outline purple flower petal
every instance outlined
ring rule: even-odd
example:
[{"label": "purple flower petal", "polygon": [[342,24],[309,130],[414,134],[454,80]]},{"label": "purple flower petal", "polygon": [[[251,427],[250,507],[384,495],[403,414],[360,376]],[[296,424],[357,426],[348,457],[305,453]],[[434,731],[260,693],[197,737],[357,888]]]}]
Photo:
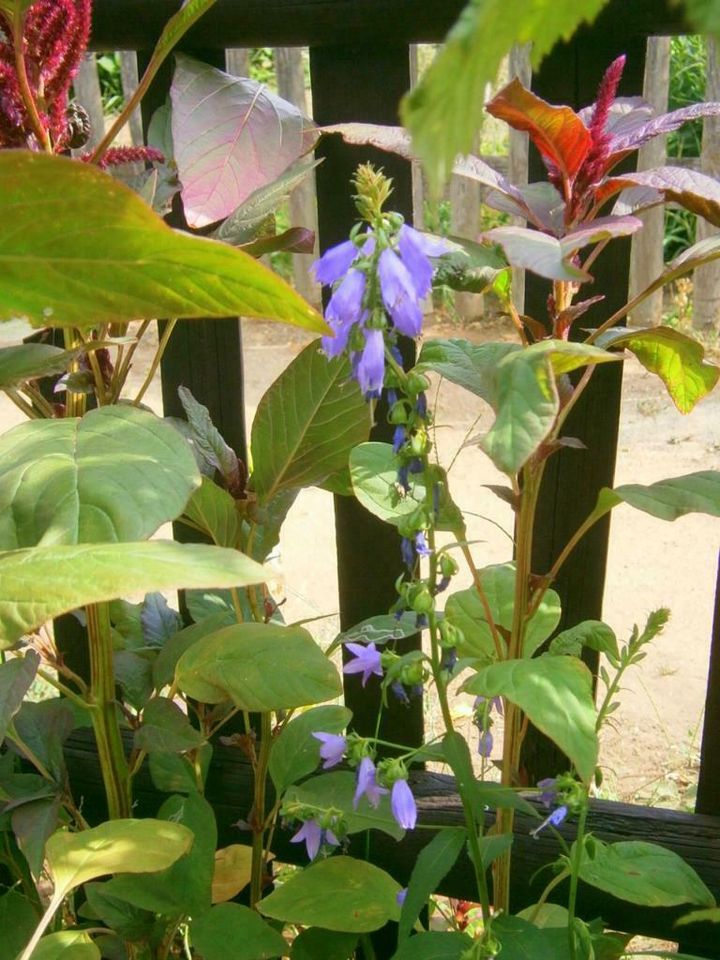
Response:
[{"label": "purple flower petal", "polygon": [[350,269],[342,282],[335,291],[326,309],[326,318],[338,324],[356,323],[360,321],[363,315],[363,301],[366,285],[366,275],[358,270]]},{"label": "purple flower petal", "polygon": [[404,829],[414,829],[417,819],[417,810],[415,800],[406,780],[398,780],[392,785],[391,800],[391,807],[393,815],[400,826]]},{"label": "purple flower petal", "polygon": [[398,905],[402,907],[404,905],[408,892],[408,888],[402,888],[396,895],[396,901]]},{"label": "purple flower petal", "polygon": [[411,275],[399,257],[390,248],[381,253],[378,263],[378,273],[383,301],[391,316],[394,324],[401,333],[411,337],[416,337],[420,334],[422,325],[422,313],[418,301],[418,295]]},{"label": "purple flower petal", "polygon": [[373,808],[377,808],[379,804],[381,796],[388,793],[386,789],[379,786],[376,780],[376,770],[375,765],[369,757],[364,757],[361,761],[358,769],[357,784],[353,803],[354,809],[357,809],[361,797],[365,795]]},{"label": "purple flower petal", "polygon": [[479,734],[478,747],[478,752],[482,757],[486,758],[490,757],[493,747],[494,739],[490,730],[481,730]]},{"label": "purple flower petal", "polygon": [[322,760],[324,760],[323,769],[328,769],[336,765],[342,761],[346,748],[346,740],[344,736],[319,732],[315,732],[311,735],[322,743],[319,753]]},{"label": "purple flower petal", "polygon": [[358,257],[358,249],[352,241],[346,241],[327,250],[311,267],[317,281],[324,285],[332,284],[348,272],[353,262]]},{"label": "purple flower petal", "polygon": [[569,813],[568,807],[564,805],[554,810],[539,826],[530,832],[531,836],[536,838],[540,832],[550,825],[557,827],[566,819]]},{"label": "purple flower petal", "polygon": [[347,674],[362,673],[362,687],[372,674],[382,677],[383,673],[381,662],[381,654],[376,648],[374,643],[367,644],[345,643],[346,648],[356,657],[344,665],[343,672]]},{"label": "purple flower petal", "polygon": [[295,843],[305,842],[308,856],[310,860],[314,860],[318,853],[322,842],[322,837],[323,831],[317,822],[311,819],[304,822],[301,827],[292,838],[290,842]]},{"label": "purple flower petal", "polygon": [[379,396],[384,382],[385,368],[384,339],[383,331],[376,329],[366,329],[364,333],[365,337],[365,345],[358,363],[355,368],[354,375],[357,379],[364,396]]}]

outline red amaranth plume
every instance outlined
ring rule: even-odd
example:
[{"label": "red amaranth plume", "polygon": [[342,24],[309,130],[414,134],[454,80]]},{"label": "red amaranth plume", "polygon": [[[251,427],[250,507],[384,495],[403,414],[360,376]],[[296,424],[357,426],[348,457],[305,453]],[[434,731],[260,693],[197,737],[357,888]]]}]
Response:
[{"label": "red amaranth plume", "polygon": [[611,107],[615,99],[626,61],[626,55],[621,55],[610,64],[603,77],[599,87],[589,128],[592,139],[592,145],[583,165],[582,176],[583,181],[590,184],[600,177],[604,171],[604,164],[607,159],[610,141],[610,136],[606,133],[605,128]]},{"label": "red amaranth plume", "polygon": [[[165,159],[164,155],[157,149],[147,146],[129,146],[123,147],[109,148],[98,162],[98,166],[102,169],[136,162],[152,162],[163,163]],[[81,159],[86,162],[90,161],[92,154],[86,154]]]}]

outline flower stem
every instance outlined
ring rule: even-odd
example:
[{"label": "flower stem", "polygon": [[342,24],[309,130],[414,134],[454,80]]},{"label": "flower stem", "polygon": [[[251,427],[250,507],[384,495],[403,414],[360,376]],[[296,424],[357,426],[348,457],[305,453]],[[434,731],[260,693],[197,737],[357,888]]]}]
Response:
[{"label": "flower stem", "polygon": [[130,776],[117,718],[115,702],[115,685],[109,605],[105,603],[87,605],[86,609],[90,659],[90,712],[98,748],[98,753],[108,805],[108,814],[110,819],[130,817],[131,810]]},{"label": "flower stem", "polygon": [[40,117],[35,99],[29,84],[24,53],[24,39],[23,35],[24,17],[22,5],[18,3],[15,7],[12,24],[13,42],[15,57],[15,64],[20,92],[34,133],[43,150],[48,153],[52,153],[53,151],[48,132],[44,126]]},{"label": "flower stem", "polygon": [[250,906],[254,907],[261,898],[264,861],[265,815],[265,800],[266,782],[271,744],[271,716],[269,712],[265,712],[261,715],[260,748],[257,762],[254,772],[253,832],[251,878]]},{"label": "flower stem", "polygon": [[571,960],[577,960],[577,946],[574,926],[579,876],[583,856],[585,828],[588,810],[587,799],[580,812],[575,843],[573,850],[570,879],[570,887],[568,905],[568,929],[569,945]]},{"label": "flower stem", "polygon": [[138,393],[133,402],[134,406],[138,406],[152,382],[173,331],[178,321],[174,319],[167,321],[156,352],[144,381]]}]

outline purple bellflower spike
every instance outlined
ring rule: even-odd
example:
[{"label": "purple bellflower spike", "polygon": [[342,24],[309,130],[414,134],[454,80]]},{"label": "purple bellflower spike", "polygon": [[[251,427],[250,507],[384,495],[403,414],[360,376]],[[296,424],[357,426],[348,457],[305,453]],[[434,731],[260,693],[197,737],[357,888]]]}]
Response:
[{"label": "purple bellflower spike", "polygon": [[417,810],[415,800],[406,780],[396,780],[393,784],[391,794],[391,807],[393,815],[398,824],[404,829],[414,829],[417,819]]},{"label": "purple bellflower spike", "polygon": [[374,643],[365,644],[345,643],[346,648],[354,655],[355,659],[345,664],[342,671],[347,674],[362,673],[362,686],[364,687],[372,674],[382,677],[383,673],[381,662],[381,655]]},{"label": "purple bellflower spike", "polygon": [[358,769],[357,782],[353,805],[356,810],[360,800],[363,795],[367,796],[368,801],[373,808],[377,808],[380,802],[381,796],[388,793],[388,790],[378,785],[376,778],[376,770],[375,765],[369,757],[364,757],[361,761]]},{"label": "purple bellflower spike", "polygon": [[544,820],[542,824],[530,832],[530,835],[536,838],[540,832],[550,825],[557,827],[567,818],[569,811],[567,806],[563,805],[556,809]]},{"label": "purple bellflower spike", "polygon": [[354,371],[364,397],[379,397],[383,385],[385,372],[384,338],[382,330],[377,329],[364,329],[365,344],[358,361],[353,363]]},{"label": "purple bellflower spike", "polygon": [[450,250],[447,243],[437,238],[427,237],[407,225],[403,225],[400,231],[398,241],[398,247],[401,258],[411,277],[418,298],[422,299],[429,293],[432,281],[433,267],[428,258],[442,255]]},{"label": "purple bellflower spike", "polygon": [[392,318],[394,324],[401,333],[413,338],[420,334],[422,325],[422,311],[418,302],[418,296],[410,273],[399,257],[391,249],[386,249],[380,255],[378,263],[378,273],[383,301]]},{"label": "purple bellflower spike", "polygon": [[425,535],[422,531],[416,534],[414,544],[415,542],[415,549],[418,555],[424,557],[428,557],[432,555],[432,551],[429,549]]},{"label": "purple bellflower spike", "polygon": [[480,730],[478,742],[478,752],[481,757],[486,758],[490,757],[493,748],[494,740],[491,730]]},{"label": "purple bellflower spike", "polygon": [[539,796],[540,802],[548,809],[556,802],[557,796],[557,785],[556,778],[544,778],[536,784],[542,791]]},{"label": "purple bellflower spike", "polygon": [[315,820],[311,819],[304,822],[301,827],[292,838],[290,842],[295,843],[305,842],[308,856],[311,861],[315,859],[323,843],[327,843],[335,846],[339,846],[339,841],[333,832],[329,829],[323,830]]},{"label": "purple bellflower spike", "polygon": [[407,538],[403,537],[401,540],[401,554],[404,562],[408,570],[412,571],[415,564],[415,555],[412,542]]},{"label": "purple bellflower spike", "polygon": [[410,701],[404,686],[400,681],[394,681],[391,685],[390,689],[397,700],[405,706],[410,706]]},{"label": "purple bellflower spike", "polygon": [[407,439],[407,432],[405,426],[399,425],[395,427],[393,435],[393,451],[396,455],[405,443]]},{"label": "purple bellflower spike", "polygon": [[319,732],[313,732],[312,736],[321,742],[320,752],[320,757],[324,760],[323,769],[328,769],[336,765],[342,761],[346,748],[346,740],[345,736]]},{"label": "purple bellflower spike", "polygon": [[408,888],[402,888],[396,895],[396,900],[397,904],[401,907],[404,905],[408,892]]}]

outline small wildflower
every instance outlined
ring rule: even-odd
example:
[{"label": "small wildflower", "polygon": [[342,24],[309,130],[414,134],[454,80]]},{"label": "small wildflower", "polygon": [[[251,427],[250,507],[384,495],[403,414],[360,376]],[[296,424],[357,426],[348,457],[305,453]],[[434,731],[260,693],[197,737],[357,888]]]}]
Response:
[{"label": "small wildflower", "polygon": [[404,905],[408,892],[408,888],[402,888],[396,895],[396,900],[397,904],[401,907]]},{"label": "small wildflower", "polygon": [[415,799],[405,779],[399,779],[394,782],[392,786],[391,797],[391,809],[397,823],[404,829],[414,829],[417,819],[417,809]]},{"label": "small wildflower", "polygon": [[404,686],[400,681],[394,681],[391,685],[390,689],[397,700],[405,706],[410,706],[410,701]]},{"label": "small wildflower", "polygon": [[360,800],[363,795],[367,796],[368,801],[373,808],[377,808],[380,802],[381,796],[389,792],[377,783],[375,763],[368,757],[364,757],[361,761],[358,769],[357,784],[353,803],[354,809],[357,809]]},{"label": "small wildflower", "polygon": [[422,324],[422,313],[412,276],[398,255],[389,248],[381,252],[378,264],[378,273],[383,301],[397,329],[407,336],[414,338],[420,335]]},{"label": "small wildflower", "polygon": [[314,860],[319,852],[321,846],[325,843],[335,846],[339,846],[339,841],[333,832],[329,829],[323,829],[313,818],[304,822],[301,827],[291,839],[290,842],[295,843],[305,842],[308,856],[310,860]]},{"label": "small wildflower", "polygon": [[493,735],[490,729],[484,730],[479,730],[478,748],[478,752],[481,757],[485,758],[489,758],[492,752],[494,741]]},{"label": "small wildflower", "polygon": [[456,648],[454,647],[443,648],[441,663],[440,665],[441,669],[450,673],[456,665],[458,660]]},{"label": "small wildflower", "polygon": [[556,802],[557,796],[557,782],[556,778],[546,778],[538,782],[537,786],[542,790],[539,796],[540,802],[548,809]]},{"label": "small wildflower", "polygon": [[319,732],[315,732],[311,735],[322,743],[319,753],[322,760],[324,760],[323,769],[328,769],[336,765],[342,761],[347,745],[345,736]]},{"label": "small wildflower", "polygon": [[530,835],[536,838],[540,832],[549,826],[558,826],[567,818],[569,811],[568,807],[565,804],[556,809],[544,820],[542,824],[530,832]]},{"label": "small wildflower", "polygon": [[335,282],[348,273],[353,263],[358,256],[358,248],[352,241],[348,240],[329,249],[312,265],[311,269],[317,282],[324,285],[329,285]]},{"label": "small wildflower", "polygon": [[374,643],[365,644],[345,643],[346,648],[356,657],[344,665],[343,672],[347,674],[362,673],[362,686],[364,687],[372,674],[382,677],[383,673],[381,662],[381,655]]},{"label": "small wildflower", "polygon": [[379,329],[367,329],[364,331],[365,337],[365,346],[356,361],[357,353],[353,359],[353,371],[364,397],[379,397],[384,382],[385,366],[384,343],[383,331]]}]

